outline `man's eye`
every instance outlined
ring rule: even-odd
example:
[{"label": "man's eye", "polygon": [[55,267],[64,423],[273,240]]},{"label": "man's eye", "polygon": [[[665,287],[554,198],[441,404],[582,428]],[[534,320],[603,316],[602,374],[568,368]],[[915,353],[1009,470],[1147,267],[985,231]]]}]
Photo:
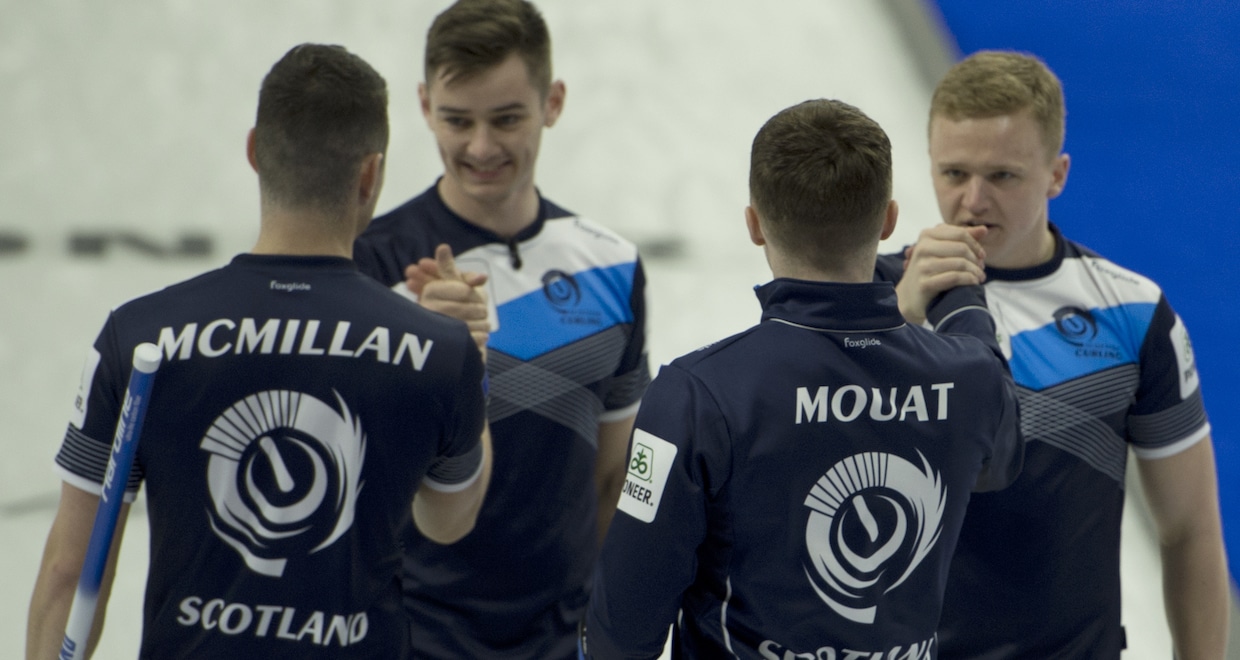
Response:
[{"label": "man's eye", "polygon": [[502,127],[510,127],[519,123],[522,118],[520,115],[510,114],[501,115],[493,119],[494,126]]},{"label": "man's eye", "polygon": [[466,127],[470,124],[466,118],[457,116],[448,116],[443,118],[444,123],[456,128],[462,128]]}]

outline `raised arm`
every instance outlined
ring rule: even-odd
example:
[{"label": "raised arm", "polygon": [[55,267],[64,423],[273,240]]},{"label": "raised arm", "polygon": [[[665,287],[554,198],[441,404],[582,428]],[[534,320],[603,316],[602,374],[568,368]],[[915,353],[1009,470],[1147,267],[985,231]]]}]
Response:
[{"label": "raised arm", "polygon": [[428,538],[438,543],[449,544],[456,542],[472,531],[489,485],[492,462],[492,455],[489,425],[485,425],[481,434],[482,460],[479,474],[465,488],[458,490],[446,490],[424,480],[415,496],[412,507],[414,521],[419,531]]},{"label": "raised arm", "polygon": [[425,537],[442,544],[454,543],[469,533],[474,527],[489,485],[492,468],[492,452],[491,433],[486,417],[487,382],[480,350],[468,341],[462,340],[458,345],[462,350],[462,359],[456,366],[455,387],[441,393],[443,405],[448,410],[436,459],[428,468],[411,506],[415,525]]},{"label": "raised arm", "polygon": [[1222,537],[1214,456],[1210,438],[1206,437],[1184,451],[1164,458],[1138,460],[1139,471],[1148,505],[1156,526],[1161,553],[1164,599],[1177,660],[1218,659],[1223,657],[1227,646],[1229,602],[1227,568]]},{"label": "raised arm", "polygon": [[[58,657],[65,634],[67,620],[83,565],[100,497],[62,482],[60,501],[45,547],[28,614],[26,641],[26,660],[45,660]],[[94,621],[85,657],[90,658],[102,632],[107,604],[115,572],[117,558],[129,509],[129,504],[122,504],[106,568],[100,588]]]},{"label": "raised arm", "polygon": [[998,343],[996,325],[987,305],[985,291],[981,285],[955,287],[937,295],[925,309],[926,317],[936,332],[967,335],[979,340],[990,352],[999,371],[1000,386],[993,409],[999,413],[991,455],[984,464],[974,488],[975,492],[981,492],[1002,489],[1014,482],[1023,466],[1024,443],[1020,425],[1017,389],[1007,361]]},{"label": "raised arm", "polygon": [[984,262],[984,251],[978,241],[986,232],[986,227],[968,227],[940,224],[921,232],[917,242],[906,250],[903,276],[896,285],[899,306],[901,313],[909,323],[920,324],[925,321],[927,307],[938,295],[955,287],[981,284],[985,281]]},{"label": "raised arm", "polygon": [[488,279],[483,273],[458,272],[451,248],[446,244],[441,244],[436,248],[435,259],[425,258],[405,268],[406,285],[424,307],[467,323],[476,344],[486,358],[486,345],[491,331],[486,296],[481,287]]}]

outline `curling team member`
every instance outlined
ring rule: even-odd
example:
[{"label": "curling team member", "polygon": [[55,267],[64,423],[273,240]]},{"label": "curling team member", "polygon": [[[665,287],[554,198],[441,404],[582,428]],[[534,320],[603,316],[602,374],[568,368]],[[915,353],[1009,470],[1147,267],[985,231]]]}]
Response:
[{"label": "curling team member", "polygon": [[994,328],[978,286],[954,289],[928,310],[940,333],[904,323],[892,284],[872,282],[878,242],[893,231],[898,211],[891,195],[891,145],[881,128],[852,105],[819,99],[788,108],[769,120],[753,141],[746,223],[753,243],[763,247],[775,280],[756,290],[763,312],[759,325],[673,361],[658,373],[639,412],[617,515],[603,547],[580,647],[587,658],[657,658],[670,625],[674,624],[673,654],[689,658],[935,658],[936,630],[951,556],[972,491],[1006,487],[1019,472],[1022,454],[1014,388],[994,339]]},{"label": "curling team member", "polygon": [[[1141,487],[1159,544],[1165,607],[1176,659],[1211,660],[1223,657],[1228,641],[1229,586],[1211,432],[1188,330],[1156,282],[1065,237],[1049,219],[1049,203],[1065,189],[1071,162],[1064,146],[1066,108],[1058,77],[1035,55],[1007,51],[978,51],[950,68],[931,98],[928,135],[932,177],[943,223],[924,231],[909,251],[878,257],[880,277],[896,282],[901,310],[910,322],[921,322],[923,306],[955,278],[985,278],[985,290],[1021,397],[1023,434],[1027,442],[1025,469],[1011,488],[973,498],[953,561],[940,628],[944,659],[999,660],[1010,658],[1078,658],[1118,660],[1127,643],[1121,620],[1120,540],[1129,452],[1135,455]],[[981,240],[971,234],[975,226],[988,227]]]},{"label": "curling team member", "polygon": [[[412,518],[422,533],[442,543],[453,543],[472,528],[489,479],[489,443],[484,434],[484,382],[481,355],[464,324],[418,308],[359,272],[350,258],[353,241],[369,220],[381,188],[388,135],[386,82],[366,63],[341,47],[305,44],[290,50],[265,76],[247,151],[260,179],[261,227],[256,247],[219,269],[114,309],[94,345],[76,407],[56,462],[64,482],[29,612],[27,658],[57,658],[94,519],[134,345],[157,341],[165,361],[156,376],[126,500],[145,483],[152,539],[140,658],[405,658],[409,653],[407,625],[401,606],[399,536]],[[97,613],[90,648],[100,632],[120,535],[118,530]]]},{"label": "curling team member", "polygon": [[[488,413],[495,449],[495,477],[474,532],[449,548],[412,533],[406,544],[405,601],[416,656],[424,659],[499,658],[506,660],[564,660],[575,657],[576,633],[589,596],[591,571],[624,479],[624,456],[639,402],[650,380],[646,352],[645,277],[636,246],[602,225],[560,207],[542,195],[534,181],[543,130],[554,126],[564,108],[566,85],[552,76],[551,38],[538,8],[524,0],[458,0],[437,16],[427,34],[423,83],[418,87],[424,118],[434,135],[444,173],[430,188],[376,220],[356,242],[355,255],[361,271],[402,292],[415,294],[420,305],[468,322],[484,352],[491,386]],[[449,277],[437,266],[456,256],[458,272]]]}]

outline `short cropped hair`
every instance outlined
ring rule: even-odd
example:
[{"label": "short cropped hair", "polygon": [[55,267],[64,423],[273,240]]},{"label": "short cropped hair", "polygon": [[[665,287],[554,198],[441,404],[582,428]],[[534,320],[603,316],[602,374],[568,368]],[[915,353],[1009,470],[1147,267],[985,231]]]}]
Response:
[{"label": "short cropped hair", "polygon": [[264,199],[295,208],[317,207],[336,208],[347,203],[364,158],[371,154],[386,152],[389,135],[386,81],[361,58],[336,45],[303,44],[290,49],[265,76],[260,90],[255,131],[256,167]]},{"label": "short cropped hair", "polygon": [[467,80],[501,63],[514,53],[520,56],[526,66],[530,80],[542,97],[546,97],[550,88],[552,72],[550,34],[542,15],[533,4],[525,0],[459,0],[435,18],[428,32],[425,54],[425,77],[428,85],[439,75],[447,82]]},{"label": "short cropped hair", "polygon": [[941,116],[953,121],[968,119],[983,119],[1028,111],[1039,128],[1049,159],[1056,157],[1063,149],[1066,111],[1061,81],[1040,59],[1030,54],[1008,51],[979,51],[953,66],[936,87],[931,102],[930,119]]},{"label": "short cropped hair", "polygon": [[892,162],[890,141],[881,127],[857,108],[838,100],[810,100],[781,111],[766,122],[753,140],[749,182],[751,203],[765,222],[766,236],[784,252],[803,263],[826,269],[864,249],[873,249],[878,243],[892,191]]}]

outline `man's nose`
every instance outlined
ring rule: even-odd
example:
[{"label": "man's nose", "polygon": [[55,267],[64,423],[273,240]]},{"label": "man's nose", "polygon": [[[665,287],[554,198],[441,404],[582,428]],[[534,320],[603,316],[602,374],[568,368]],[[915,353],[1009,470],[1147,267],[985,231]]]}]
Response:
[{"label": "man's nose", "polygon": [[973,176],[965,183],[962,198],[962,206],[972,213],[980,213],[985,211],[988,205],[988,197],[986,191],[986,183],[982,177]]},{"label": "man's nose", "polygon": [[496,148],[497,144],[491,127],[483,123],[479,123],[474,129],[471,134],[467,146],[467,152],[471,157],[482,160],[487,158],[493,154]]}]

